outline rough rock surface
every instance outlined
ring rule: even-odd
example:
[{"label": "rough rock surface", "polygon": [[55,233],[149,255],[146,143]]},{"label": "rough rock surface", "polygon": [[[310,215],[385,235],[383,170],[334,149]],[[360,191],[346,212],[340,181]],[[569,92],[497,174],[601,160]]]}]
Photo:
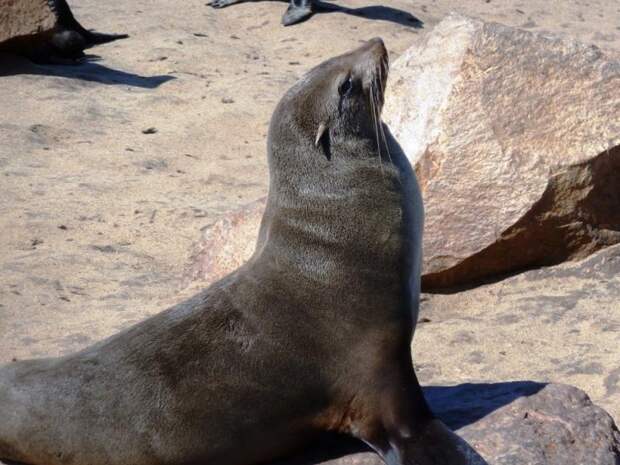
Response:
[{"label": "rough rock surface", "polygon": [[463,438],[488,460],[489,465],[516,465],[520,464],[539,465],[618,465],[620,461],[620,434],[611,417],[602,409],[594,405],[583,391],[570,386],[553,384],[545,387],[538,393],[528,397],[524,397],[459,430]]},{"label": "rough rock surface", "polygon": [[555,264],[568,259],[582,258],[596,250],[620,241],[620,184],[617,177],[620,167],[620,64],[594,46],[453,15],[441,22],[420,46],[411,47],[392,66],[384,113],[384,118],[414,164],[423,191],[426,213],[424,277],[423,284],[427,289],[469,284],[483,278],[535,266]]},{"label": "rough rock surface", "polygon": [[201,240],[191,261],[190,279],[202,279],[207,278],[211,281],[215,281],[241,266],[252,254],[255,248],[261,220],[266,204],[266,197],[244,206],[204,228]]},{"label": "rough rock surface", "polygon": [[[594,405],[584,392],[572,386],[529,382],[511,382],[492,384],[473,384],[445,387],[426,387],[426,395],[437,414],[467,442],[478,453],[472,451],[470,465],[618,465],[620,461],[620,434],[611,417],[602,409]],[[358,444],[338,438],[331,438],[314,445],[308,452],[288,461],[283,461],[278,465],[384,465],[377,455]]]},{"label": "rough rock surface", "polygon": [[49,32],[55,27],[57,20],[55,12],[51,9],[49,0],[0,0],[0,44],[10,39]]}]

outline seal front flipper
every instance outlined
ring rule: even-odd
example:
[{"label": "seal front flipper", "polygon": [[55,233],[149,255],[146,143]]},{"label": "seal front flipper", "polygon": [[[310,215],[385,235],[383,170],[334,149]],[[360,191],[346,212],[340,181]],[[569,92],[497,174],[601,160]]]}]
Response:
[{"label": "seal front flipper", "polygon": [[382,434],[363,440],[380,455],[387,465],[472,465],[485,462],[473,461],[473,457],[479,457],[467,444],[439,420],[433,418],[421,425],[417,425],[414,429],[385,430]]},{"label": "seal front flipper", "polygon": [[438,419],[433,419],[421,427],[416,429],[411,437],[401,438],[392,446],[391,454],[401,459],[393,463],[400,465],[473,465],[471,454],[467,444]]},{"label": "seal front flipper", "polygon": [[107,43],[110,42],[121,39],[127,38],[130,36],[127,34],[115,34],[101,33],[94,31],[86,31],[86,35],[85,37],[89,46]]},{"label": "seal front flipper", "polygon": [[312,0],[291,0],[289,5],[285,13],[282,18],[282,23],[284,26],[288,26],[296,24],[301,22],[309,18],[314,14]]},{"label": "seal front flipper", "polygon": [[386,370],[382,375],[384,382],[376,394],[375,401],[366,405],[375,405],[361,416],[362,420],[353,422],[352,432],[377,452],[388,465],[476,465],[485,463],[471,460],[478,455],[442,422],[434,416],[424,397],[416,376],[408,360],[404,359],[399,368]]},{"label": "seal front flipper", "polygon": [[232,5],[237,3],[241,3],[247,1],[251,1],[249,0],[213,0],[211,1],[206,4],[214,8],[221,8]]}]

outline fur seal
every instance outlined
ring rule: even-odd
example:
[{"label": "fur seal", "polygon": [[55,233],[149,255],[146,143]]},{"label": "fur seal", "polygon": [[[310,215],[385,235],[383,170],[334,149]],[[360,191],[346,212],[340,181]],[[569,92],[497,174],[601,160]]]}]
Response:
[{"label": "fur seal", "polygon": [[56,19],[55,27],[50,31],[40,34],[13,38],[2,44],[2,49],[11,52],[15,52],[26,56],[37,63],[71,64],[84,57],[84,50],[97,45],[128,37],[128,34],[104,34],[85,29],[75,18],[66,0],[44,0]]},{"label": "fur seal", "polygon": [[[55,50],[63,56],[70,58],[78,58],[82,56],[83,50],[94,46],[129,37],[127,34],[113,34],[101,33],[85,29],[74,17],[66,0],[47,0],[52,10],[56,13],[58,18],[57,29],[58,29],[53,38]],[[81,42],[80,46],[81,50],[70,43],[77,40]],[[75,38],[76,33],[81,39]]]},{"label": "fur seal", "polygon": [[[288,7],[282,18],[282,24],[285,26],[293,25],[301,22],[307,19],[313,15],[315,2],[312,0],[290,0]],[[215,8],[222,8],[233,4],[251,1],[258,1],[256,0],[212,0],[207,4]]]},{"label": "fur seal", "polygon": [[413,368],[410,346],[418,314],[423,213],[420,193],[412,170],[402,150],[379,120],[388,71],[388,54],[381,39],[373,39],[354,51],[331,59],[312,69],[283,96],[272,117],[268,134],[269,194],[255,253],[245,265],[192,298],[77,353],[58,358],[14,362],[0,369],[0,457],[34,465],[148,465],[171,464],[254,465],[281,457],[326,431],[345,433],[368,443],[390,465],[464,465],[468,462],[456,436],[434,417],[424,398]]}]

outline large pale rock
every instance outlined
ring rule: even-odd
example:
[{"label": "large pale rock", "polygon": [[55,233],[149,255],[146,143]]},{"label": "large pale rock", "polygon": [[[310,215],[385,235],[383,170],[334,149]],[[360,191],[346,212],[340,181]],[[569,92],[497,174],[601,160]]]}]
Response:
[{"label": "large pale rock", "polygon": [[[424,245],[423,288],[430,289],[476,284],[484,279],[537,266],[554,264],[586,256],[594,251],[620,241],[620,64],[595,47],[452,15],[436,26],[421,45],[410,48],[392,66],[383,116],[414,165],[423,190],[426,214]],[[234,213],[215,227],[218,238],[211,243],[212,232],[208,231],[202,243],[207,249],[208,262],[193,266],[193,275],[210,281],[234,269],[222,265],[242,263],[251,254],[263,204],[257,203]]]},{"label": "large pale rock", "polygon": [[[583,391],[571,386],[555,384],[548,385],[530,382],[513,382],[492,384],[473,384],[445,387],[428,387],[425,393],[435,411],[450,426],[472,447],[470,465],[618,465],[620,461],[620,434],[611,417],[602,409],[594,405]],[[333,438],[314,445],[308,451],[292,460],[279,462],[279,465],[384,465],[376,454],[342,438]]]},{"label": "large pale rock", "polygon": [[0,51],[24,55],[36,61],[45,62],[60,62],[64,60],[74,60],[82,57],[84,50],[95,45],[127,37],[126,35],[103,34],[87,30],[75,19],[66,0],[0,0]]},{"label": "large pale rock", "polygon": [[383,116],[415,167],[424,195],[426,215],[423,285],[428,289],[468,284],[484,278],[536,266],[552,264],[585,256],[598,249],[620,241],[620,62],[608,57],[596,47],[457,16],[450,16],[437,26],[422,44],[407,51],[393,64]]}]

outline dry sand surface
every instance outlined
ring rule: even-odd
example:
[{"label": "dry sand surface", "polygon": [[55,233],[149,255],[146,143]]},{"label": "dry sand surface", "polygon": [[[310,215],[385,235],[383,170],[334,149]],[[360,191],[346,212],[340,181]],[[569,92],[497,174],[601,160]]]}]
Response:
[{"label": "dry sand surface", "polygon": [[[0,361],[62,354],[73,351],[155,313],[195,291],[200,283],[187,284],[186,269],[202,228],[227,211],[265,195],[267,187],[265,136],[270,115],[281,94],[308,68],[326,58],[345,51],[374,36],[383,36],[393,59],[422,37],[450,10],[535,31],[550,31],[620,52],[620,3],[616,0],[567,1],[450,0],[348,0],[335,3],[350,10],[319,15],[298,26],[283,28],[279,22],[286,5],[280,2],[247,3],[216,11],[205,5],[207,1],[120,0],[73,0],[74,15],[86,26],[105,32],[128,32],[131,38],[91,50],[101,59],[77,67],[37,67],[20,60],[0,60]],[[470,359],[450,357],[452,379],[434,378],[433,370],[422,371],[422,383],[493,380],[494,373],[469,372]],[[503,360],[502,378],[525,379],[521,361],[511,370],[510,360]],[[441,365],[442,361],[422,347],[416,349],[419,364]],[[591,373],[576,380],[585,391],[601,373]],[[421,325],[420,343],[439,346],[446,339],[428,340]],[[536,371],[555,381],[553,363]],[[489,350],[487,341],[480,346],[480,358]],[[619,407],[605,405],[618,419]],[[464,328],[445,328],[456,333]]]}]

